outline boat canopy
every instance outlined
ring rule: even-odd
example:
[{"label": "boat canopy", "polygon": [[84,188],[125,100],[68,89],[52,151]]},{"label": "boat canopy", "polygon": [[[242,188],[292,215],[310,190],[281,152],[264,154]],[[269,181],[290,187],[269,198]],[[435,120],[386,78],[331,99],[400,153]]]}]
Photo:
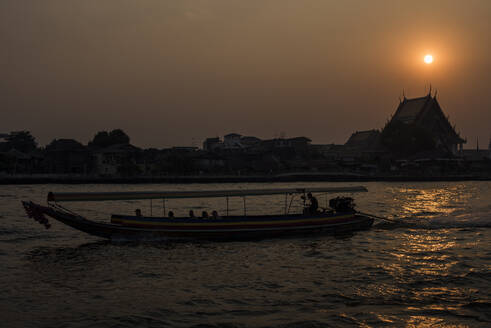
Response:
[{"label": "boat canopy", "polygon": [[47,198],[48,202],[52,201],[56,202],[69,201],[96,201],[119,200],[163,199],[194,198],[231,197],[259,196],[264,195],[287,194],[293,194],[313,192],[320,193],[344,193],[365,192],[369,191],[363,186],[353,186],[351,187],[331,187],[297,188],[258,189],[219,190],[193,191],[145,191],[121,192],[49,192]]}]

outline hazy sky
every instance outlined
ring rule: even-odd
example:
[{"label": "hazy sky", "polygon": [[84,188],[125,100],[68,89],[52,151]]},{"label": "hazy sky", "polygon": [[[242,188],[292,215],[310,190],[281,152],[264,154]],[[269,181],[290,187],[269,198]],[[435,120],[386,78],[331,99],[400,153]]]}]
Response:
[{"label": "hazy sky", "polygon": [[[344,143],[353,131],[383,127],[396,108],[403,89],[408,97],[422,96],[430,83],[437,89],[440,103],[451,121],[468,141],[467,147],[475,146],[477,136],[482,146],[487,145],[491,134],[491,0],[443,0],[439,1],[351,0],[340,1],[302,0],[1,0],[0,5],[0,132],[29,129],[43,146],[54,138],[74,138],[86,144],[97,131],[121,128],[129,134],[133,144],[142,147],[155,147],[200,145],[205,137],[220,136],[232,132],[269,138],[283,134],[287,136],[308,136],[316,143]],[[425,65],[422,58],[428,52],[436,58],[432,65]]]}]

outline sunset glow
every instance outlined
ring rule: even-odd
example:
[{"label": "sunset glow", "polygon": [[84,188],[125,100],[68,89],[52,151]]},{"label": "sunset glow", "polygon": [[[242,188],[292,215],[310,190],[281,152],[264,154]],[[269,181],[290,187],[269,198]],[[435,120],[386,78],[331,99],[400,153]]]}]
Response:
[{"label": "sunset glow", "polygon": [[[39,3],[34,0],[18,1],[0,1],[0,38],[2,71],[0,106],[3,115],[0,121],[0,135],[17,130],[30,130],[41,147],[60,137],[88,142],[98,131],[121,128],[130,135],[135,146],[154,148],[199,145],[200,140],[233,132],[272,139],[283,131],[290,136],[308,136],[315,143],[345,143],[353,129],[382,128],[403,88],[408,97],[420,97],[430,82],[438,89],[446,110],[469,141],[467,146],[475,148],[476,138],[489,144],[491,110],[483,110],[482,103],[489,103],[487,87],[491,82],[489,55],[491,51],[491,0],[460,1],[454,0],[414,1],[353,0],[349,6],[342,1],[312,1],[312,6],[300,1],[262,0],[239,1],[222,0],[204,1],[125,1],[122,7],[117,0],[101,1],[96,7],[89,1],[51,1],[31,7],[25,3]],[[468,111],[460,110],[464,94]],[[310,113],[308,123],[301,108]],[[369,104],[374,111],[361,110]]]},{"label": "sunset glow", "polygon": [[424,61],[427,64],[431,64],[433,61],[433,56],[431,54],[427,54],[426,56],[425,54]]}]

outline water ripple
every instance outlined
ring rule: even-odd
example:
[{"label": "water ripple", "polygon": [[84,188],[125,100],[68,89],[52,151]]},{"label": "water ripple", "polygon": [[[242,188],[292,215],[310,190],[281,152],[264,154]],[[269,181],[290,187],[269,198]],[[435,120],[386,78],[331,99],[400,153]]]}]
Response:
[{"label": "water ripple", "polygon": [[[49,231],[26,219],[20,204],[7,197],[0,197],[2,212],[0,236],[2,266],[0,303],[3,323],[9,327],[279,327],[431,327],[486,327],[491,326],[491,228],[491,183],[466,182],[460,183],[367,183],[370,193],[357,196],[357,204],[363,211],[384,216],[396,222],[378,222],[372,230],[344,236],[326,236],[230,243],[109,242],[90,237],[57,223]],[[134,210],[135,205],[148,210],[148,204],[141,202],[110,203],[91,206],[76,204],[73,208],[101,220],[107,220],[107,214]],[[39,185],[30,187],[13,187],[7,191],[17,199],[43,199],[50,186]],[[116,186],[86,185],[82,186],[58,186],[60,190],[72,191],[82,187],[86,190],[105,190],[143,189],[148,186],[120,185]],[[204,203],[175,202],[175,211],[187,212],[192,207],[206,208]],[[250,204],[264,211],[271,211],[272,204],[281,204],[284,199],[273,199]],[[234,187],[217,184],[212,186],[180,185],[175,187],[184,190],[206,188],[229,189]],[[279,184],[278,187],[295,187],[301,184]],[[165,185],[154,185],[154,190],[170,188]],[[312,183],[317,187],[333,184]],[[220,202],[211,205],[219,210]],[[265,187],[251,184],[250,188]]]}]

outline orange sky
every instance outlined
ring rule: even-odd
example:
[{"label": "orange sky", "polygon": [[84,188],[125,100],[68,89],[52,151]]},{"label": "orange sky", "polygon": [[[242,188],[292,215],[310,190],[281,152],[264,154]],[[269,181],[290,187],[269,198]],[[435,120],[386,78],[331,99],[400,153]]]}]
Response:
[{"label": "orange sky", "polygon": [[[353,131],[382,127],[396,108],[403,89],[408,97],[422,96],[430,82],[438,91],[439,101],[451,121],[468,141],[467,147],[473,147],[478,136],[481,146],[487,145],[491,134],[491,0],[396,1],[356,0],[338,1],[316,0],[138,0],[31,1],[3,0],[0,4],[0,109],[2,113],[0,132],[29,129],[43,146],[54,138],[74,138],[85,143],[98,131],[121,128],[130,135],[133,144],[141,147],[201,144],[202,139],[234,132],[266,138],[281,135],[310,137],[314,143],[344,143]],[[422,57],[427,53],[432,53],[436,59],[432,65],[425,65]]]}]

